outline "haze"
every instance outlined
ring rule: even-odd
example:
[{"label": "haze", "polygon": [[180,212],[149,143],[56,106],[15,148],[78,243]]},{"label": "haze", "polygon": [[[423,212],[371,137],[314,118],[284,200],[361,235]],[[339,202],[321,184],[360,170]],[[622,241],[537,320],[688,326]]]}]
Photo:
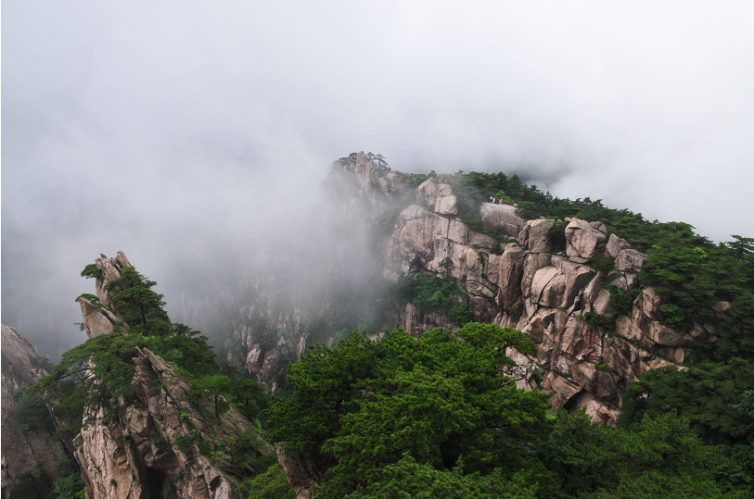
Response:
[{"label": "haze", "polygon": [[110,256],[122,249],[144,274],[158,281],[174,320],[181,320],[180,294],[188,287],[211,296],[232,282],[238,260],[261,245],[284,245],[312,220],[320,185],[332,160],[358,150],[381,152],[393,168],[410,172],[476,170],[516,172],[558,196],[602,198],[606,205],[640,212],[650,219],[686,221],[714,240],[727,240],[731,234],[754,235],[754,56],[754,5],[750,2],[630,2],[353,2],[68,2],[5,0],[2,13],[2,322],[17,328],[52,358],[85,338],[73,323],[81,320],[74,298],[94,285],[77,276],[101,251]]}]

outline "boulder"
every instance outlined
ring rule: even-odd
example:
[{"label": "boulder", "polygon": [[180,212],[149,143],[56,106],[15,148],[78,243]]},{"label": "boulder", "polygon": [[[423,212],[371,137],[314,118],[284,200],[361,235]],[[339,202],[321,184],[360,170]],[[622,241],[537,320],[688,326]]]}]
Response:
[{"label": "boulder", "polygon": [[613,258],[617,258],[620,251],[631,248],[630,247],[629,243],[625,240],[619,237],[614,234],[611,234],[607,242],[604,252],[605,255]]},{"label": "boulder", "polygon": [[605,233],[600,230],[595,228],[589,223],[583,220],[574,218],[565,229],[565,233],[567,242],[566,249],[566,255],[573,261],[579,263],[585,263],[606,243],[607,237]]},{"label": "boulder", "polygon": [[554,226],[555,222],[554,220],[544,219],[528,220],[525,230],[526,230],[526,248],[532,253],[547,253],[550,251],[550,247],[548,237],[548,231]]},{"label": "boulder", "polygon": [[456,196],[452,195],[447,195],[449,196],[438,197],[435,203],[434,209],[436,214],[451,215],[455,215],[458,213],[457,204],[457,200]]},{"label": "boulder", "polygon": [[625,272],[637,273],[640,272],[642,266],[647,257],[648,256],[634,249],[622,249],[619,253],[615,260],[614,266],[619,270]]},{"label": "boulder", "polygon": [[483,203],[480,210],[483,226],[486,231],[499,228],[501,232],[504,236],[517,238],[522,228],[526,226],[527,221],[516,214],[516,208],[512,206],[487,203]]}]

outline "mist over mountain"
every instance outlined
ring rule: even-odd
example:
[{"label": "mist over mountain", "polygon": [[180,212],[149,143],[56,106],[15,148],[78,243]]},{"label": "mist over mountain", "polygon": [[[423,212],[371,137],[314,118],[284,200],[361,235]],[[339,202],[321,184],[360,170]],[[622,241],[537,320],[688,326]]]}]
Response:
[{"label": "mist over mountain", "polygon": [[608,206],[629,207],[651,219],[687,221],[715,240],[728,240],[731,233],[754,234],[751,198],[753,147],[750,135],[754,107],[749,4],[742,2],[718,10],[702,3],[636,3],[629,6],[553,6],[548,14],[529,7],[395,2],[366,7],[345,2],[205,5],[199,2],[152,4],[137,1],[126,7],[87,2],[75,4],[6,2],[3,10],[2,287],[3,321],[21,329],[43,353],[54,357],[81,339],[75,298],[86,284],[73,277],[100,252],[126,251],[168,297],[168,309],[180,320],[181,309],[174,298],[186,289],[210,295],[228,286],[239,260],[262,246],[284,245],[315,204],[330,162],[346,152],[363,149],[384,154],[392,167],[405,172],[505,171],[560,196],[602,198]]}]

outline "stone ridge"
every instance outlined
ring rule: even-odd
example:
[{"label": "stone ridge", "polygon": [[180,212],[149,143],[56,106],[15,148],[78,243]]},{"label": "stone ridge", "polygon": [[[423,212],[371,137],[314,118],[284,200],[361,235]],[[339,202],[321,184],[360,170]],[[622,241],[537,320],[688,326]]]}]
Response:
[{"label": "stone ridge", "polygon": [[[335,162],[323,187],[331,195],[333,207],[320,215],[336,217],[366,209],[364,218],[344,218],[336,223],[342,239],[362,237],[365,231],[379,231],[383,236],[375,245],[374,272],[395,283],[417,258],[423,272],[438,275],[448,271],[468,297],[473,320],[517,328],[529,334],[539,347],[537,355],[527,359],[511,352],[519,364],[520,387],[534,388],[537,369],[543,378],[540,388],[552,391],[552,405],[576,409],[585,407],[593,419],[613,424],[620,413],[622,395],[628,383],[652,368],[684,362],[685,348],[696,338],[716,334],[716,323],[695,324],[688,330],[670,328],[658,321],[662,299],[650,288],[642,290],[628,315],[617,317],[615,331],[602,331],[582,319],[586,313],[609,314],[610,285],[625,290],[639,287],[638,276],[646,256],[607,230],[603,223],[566,218],[566,250],[558,254],[549,246],[548,233],[556,221],[545,219],[526,220],[510,205],[483,203],[480,210],[484,232],[501,234],[505,243],[470,229],[458,215],[458,199],[451,186],[452,174],[437,174],[413,189],[409,175],[390,169],[361,151]],[[295,363],[308,346],[308,324],[322,312],[338,306],[330,302],[304,299],[272,280],[255,276],[251,273],[249,296],[229,297],[215,307],[232,326],[233,349],[228,349],[227,360],[257,375],[275,393],[277,386],[273,380],[283,373],[281,359]],[[453,327],[447,318],[435,312],[420,312],[410,302],[386,323],[398,324],[415,336],[437,327]],[[589,262],[597,253],[613,258],[611,271],[597,271]],[[257,320],[275,334],[276,344],[264,345],[258,336]],[[343,263],[320,287],[331,286],[349,270]],[[317,338],[333,347],[335,337]],[[394,219],[385,215],[400,206]],[[349,253],[346,245],[334,260]],[[337,268],[338,261],[318,265]],[[201,325],[200,314],[192,314]]]},{"label": "stone ridge", "polygon": [[[603,331],[584,321],[584,313],[610,314],[610,285],[625,290],[638,286],[638,274],[647,256],[631,248],[628,242],[608,232],[603,223],[567,218],[565,253],[554,253],[546,236],[556,221],[545,219],[527,220],[520,216],[514,206],[484,203],[480,212],[485,230],[498,230],[508,238],[504,246],[485,235],[473,231],[460,220],[454,207],[456,199],[444,175],[439,175],[422,183],[416,190],[416,203],[406,208],[398,218],[393,235],[387,241],[383,276],[394,281],[416,261],[428,273],[439,274],[447,270],[467,295],[474,320],[518,329],[529,334],[538,346],[538,353],[530,359],[513,351],[508,353],[517,363],[518,387],[529,389],[537,387],[535,369],[544,377],[540,388],[552,392],[552,407],[564,406],[570,410],[585,408],[593,420],[613,425],[619,416],[623,393],[629,381],[637,380],[646,370],[684,362],[684,350],[695,338],[716,333],[715,323],[695,324],[688,330],[669,327],[658,321],[662,298],[651,288],[642,289],[629,315],[616,317],[616,331]],[[409,303],[400,315],[400,325],[415,336],[435,327],[450,325],[445,318],[432,313],[421,314]],[[607,272],[595,270],[589,263],[598,253],[614,259],[614,268]]]},{"label": "stone ridge", "polygon": [[[210,499],[230,499],[234,488],[248,471],[235,469],[228,455],[213,453],[212,459],[199,452],[196,441],[214,441],[216,446],[227,446],[238,440],[245,431],[254,426],[232,406],[219,422],[207,421],[214,410],[202,399],[192,404],[189,394],[191,387],[163,358],[144,348],[133,359],[135,371],[131,384],[137,400],[130,404],[120,401],[118,415],[109,415],[100,407],[87,407],[85,417],[89,421],[73,441],[74,455],[81,468],[88,499],[149,499],[163,497]],[[116,318],[110,304],[116,290],[105,289],[109,282],[120,277],[120,272],[131,264],[121,251],[116,259],[109,259],[103,254],[95,263],[102,273],[95,284],[99,305],[87,300],[82,305],[85,327],[90,338],[104,334],[112,334],[115,324],[127,330],[128,326]],[[274,449],[259,439],[259,452],[268,453]],[[185,441],[195,440],[186,450]]]},{"label": "stone ridge", "polygon": [[[174,373],[173,369],[164,360],[147,349],[142,349],[134,359],[136,370],[132,383],[139,402],[121,406],[120,416],[107,424],[102,408],[92,408],[87,416],[92,417],[95,422],[87,426],[75,439],[77,450],[75,456],[81,467],[89,498],[141,498],[162,497],[167,490],[177,498],[198,498],[231,499],[233,487],[239,483],[241,477],[228,474],[223,465],[201,454],[194,445],[189,452],[182,452],[177,442],[181,439],[197,438],[222,441],[230,438],[237,440],[251,424],[234,408],[224,415],[221,424],[208,423],[204,414],[211,414],[213,409],[203,402],[198,406],[189,402],[190,384]],[[270,453],[273,449],[260,440],[260,449]]]},{"label": "stone ridge", "polygon": [[100,304],[95,303],[84,297],[79,297],[78,301],[80,305],[83,319],[84,330],[89,338],[112,333],[116,326],[120,326],[124,331],[128,331],[128,326],[116,316],[111,306],[112,297],[117,293],[117,289],[106,290],[107,285],[112,281],[119,278],[123,269],[132,266],[128,259],[122,251],[117,251],[117,258],[108,258],[103,253],[95,262],[96,267],[102,272],[95,282],[96,294]]}]

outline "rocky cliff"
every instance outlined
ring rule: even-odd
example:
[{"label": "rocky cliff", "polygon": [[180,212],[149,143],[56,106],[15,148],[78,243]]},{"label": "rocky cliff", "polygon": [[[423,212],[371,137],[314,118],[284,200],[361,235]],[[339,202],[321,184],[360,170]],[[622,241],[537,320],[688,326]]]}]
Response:
[{"label": "rocky cliff", "polygon": [[[142,350],[133,360],[137,366],[132,385],[138,399],[136,403],[122,406],[117,419],[106,418],[102,408],[90,408],[87,415],[93,421],[74,439],[77,449],[75,456],[81,467],[89,498],[207,498],[224,499],[232,497],[232,489],[243,479],[243,474],[253,470],[239,469],[232,464],[231,448],[251,425],[234,407],[224,415],[221,422],[213,422],[206,416],[213,411],[206,403],[192,403],[189,396],[190,384],[184,380],[162,359],[148,350]],[[212,442],[212,452],[205,456],[199,449],[198,442]]]},{"label": "rocky cliff", "polygon": [[[639,289],[638,275],[646,256],[599,224],[574,218],[559,222],[542,218],[529,219],[513,205],[484,203],[478,208],[482,227],[475,231],[459,216],[459,196],[453,191],[451,174],[436,174],[414,188],[408,175],[390,170],[363,152],[336,161],[325,185],[331,205],[326,215],[338,220],[327,237],[338,237],[339,231],[356,232],[371,243],[369,256],[359,262],[369,268],[363,275],[395,283],[417,263],[423,275],[449,275],[466,297],[473,320],[517,328],[530,334],[540,349],[533,359],[510,354],[519,362],[519,386],[553,391],[552,405],[576,409],[584,407],[595,420],[612,423],[619,415],[622,393],[628,383],[649,369],[684,361],[684,349],[697,337],[716,334],[715,323],[695,324],[687,330],[669,327],[660,322],[662,299],[651,288]],[[253,278],[254,300],[226,300],[226,324],[233,332],[224,340],[236,350],[227,358],[263,379],[282,376],[280,359],[296,361],[309,343],[317,340],[332,343],[338,334],[314,336],[311,329],[322,312],[339,306],[323,294],[307,303],[278,285],[275,298],[262,281]],[[397,323],[415,335],[436,327],[452,327],[451,320],[434,310],[420,310],[410,301],[397,310],[383,311],[382,323],[389,327]],[[634,289],[639,294],[629,311],[617,316],[610,304],[613,293]],[[332,272],[318,277],[321,290],[344,279],[344,273]],[[344,254],[342,249],[327,256],[324,268],[349,268],[338,261]],[[565,247],[552,248],[553,231],[559,231]],[[260,332],[271,332],[276,342],[264,344]],[[252,332],[254,313],[263,319],[256,322],[257,332]],[[362,326],[356,319],[349,325],[351,329]],[[279,303],[286,302],[285,313],[279,312]],[[336,217],[342,213],[359,214],[351,217]]]},{"label": "rocky cliff", "polygon": [[[133,337],[128,337],[129,325],[122,321],[112,301],[121,288],[110,284],[132,266],[124,254],[120,251],[115,259],[103,255],[84,271],[90,277],[96,277],[95,295],[83,295],[78,299],[84,320],[83,326],[92,344],[117,335],[122,336],[125,345],[140,345],[105,351],[106,355],[98,361],[88,353],[83,358],[84,373],[78,382],[81,400],[102,400],[88,397],[85,392],[97,390],[106,383],[97,376],[97,367],[104,365],[108,355],[116,359],[112,369],[118,377],[127,372],[125,380],[130,386],[129,395],[114,396],[107,402],[85,402],[81,430],[68,443],[79,466],[88,499],[111,498],[135,499],[174,498],[230,499],[242,479],[264,470],[254,469],[247,457],[269,454],[273,449],[257,436],[251,423],[234,407],[230,406],[218,413],[216,394],[214,402],[200,393],[192,391],[191,378],[175,364],[171,364],[144,345],[159,345],[159,341],[143,341],[150,334],[146,329]],[[33,348],[15,337],[8,327],[9,338],[21,346],[14,349],[13,365],[26,365]],[[11,457],[6,455],[6,435],[3,427],[3,460],[16,463],[23,457],[14,446]],[[3,326],[3,392],[5,412],[5,349],[14,345],[12,341],[6,341],[6,328]],[[140,290],[146,294],[152,284],[137,274],[129,277],[147,285]],[[57,374],[63,379],[81,372],[81,365],[73,366],[74,374],[67,371]],[[30,371],[27,386],[46,373]],[[170,325],[166,315],[159,315],[162,324]],[[49,402],[54,406],[59,402],[53,395]],[[182,353],[176,350],[173,357],[182,358]],[[179,334],[166,330],[161,335]],[[132,283],[123,289],[131,292]],[[185,345],[194,340],[186,339]]]},{"label": "rocky cliff", "polygon": [[19,411],[21,407],[24,391],[48,373],[36,349],[15,329],[2,324],[2,376],[0,385],[2,390],[2,491],[3,497],[8,497],[21,476],[26,473],[37,474],[41,471],[51,478],[58,477],[56,462],[67,457],[60,442],[53,440],[50,428],[31,428],[28,421],[19,418]]}]

